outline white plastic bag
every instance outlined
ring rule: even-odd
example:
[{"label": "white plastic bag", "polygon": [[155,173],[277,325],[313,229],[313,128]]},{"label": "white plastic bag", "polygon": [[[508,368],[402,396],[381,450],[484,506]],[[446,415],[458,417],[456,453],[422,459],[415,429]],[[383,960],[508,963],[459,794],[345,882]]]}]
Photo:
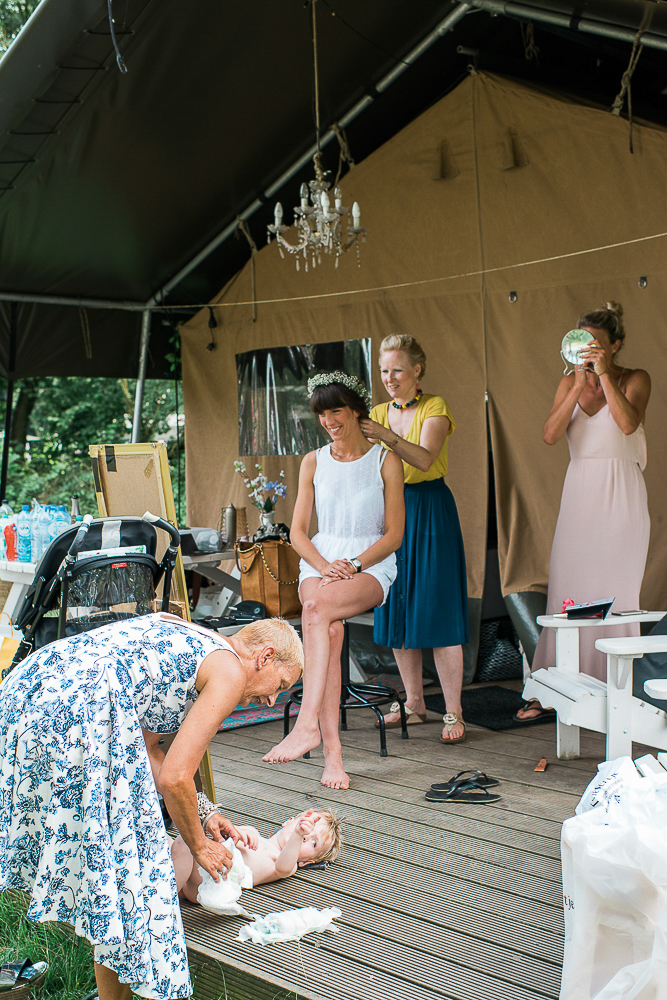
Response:
[{"label": "white plastic bag", "polygon": [[338,929],[331,922],[342,915],[340,909],[333,907],[320,910],[312,907],[297,909],[268,914],[263,917],[255,917],[251,923],[242,927],[237,939],[241,941],[251,940],[255,943],[266,944],[294,940],[298,940],[306,934],[312,932],[323,933],[326,929],[337,933]]},{"label": "white plastic bag", "polygon": [[197,900],[203,908],[211,912],[222,915],[241,915],[246,917],[250,916],[238,901],[244,888],[253,888],[253,877],[252,872],[245,864],[241,854],[229,837],[225,842],[225,846],[232,853],[233,859],[232,866],[226,877],[221,877],[217,883],[210,874],[199,866],[199,871],[202,876],[202,881],[198,890]]},{"label": "white plastic bag", "polygon": [[[560,1000],[667,1000],[667,774],[635,778],[616,760],[617,769],[609,768],[607,794],[596,795],[597,803],[563,824],[561,844],[565,916],[565,951]],[[589,785],[582,800],[591,801]],[[621,769],[626,772],[627,781],[620,780]]]},{"label": "white plastic bag", "polygon": [[620,795],[624,789],[630,786],[638,786],[642,779],[630,756],[624,756],[611,761],[604,761],[598,765],[598,774],[589,784],[575,810],[575,814],[579,815],[593,808],[602,807],[607,811],[612,801],[618,802]]}]

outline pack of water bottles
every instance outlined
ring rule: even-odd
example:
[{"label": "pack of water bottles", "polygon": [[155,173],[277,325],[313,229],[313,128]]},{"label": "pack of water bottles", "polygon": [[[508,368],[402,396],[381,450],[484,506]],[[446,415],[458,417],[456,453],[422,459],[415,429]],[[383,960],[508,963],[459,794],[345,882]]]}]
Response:
[{"label": "pack of water bottles", "polygon": [[37,564],[54,539],[63,531],[78,520],[83,520],[78,508],[78,497],[72,497],[72,511],[69,515],[65,504],[53,504],[43,505],[33,498],[32,504],[24,504],[16,514],[5,499],[0,507],[0,559]]}]

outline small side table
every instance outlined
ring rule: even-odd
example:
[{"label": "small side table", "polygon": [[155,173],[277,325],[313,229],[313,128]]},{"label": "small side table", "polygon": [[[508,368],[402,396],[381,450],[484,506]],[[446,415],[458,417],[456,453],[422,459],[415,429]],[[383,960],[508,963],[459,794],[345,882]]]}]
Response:
[{"label": "small side table", "polygon": [[[0,580],[11,582],[12,586],[2,611],[6,612],[13,621],[27,591],[34,578],[37,564],[6,560],[0,560]],[[3,626],[0,635],[10,635],[9,626]],[[13,632],[18,637],[19,633]]]}]

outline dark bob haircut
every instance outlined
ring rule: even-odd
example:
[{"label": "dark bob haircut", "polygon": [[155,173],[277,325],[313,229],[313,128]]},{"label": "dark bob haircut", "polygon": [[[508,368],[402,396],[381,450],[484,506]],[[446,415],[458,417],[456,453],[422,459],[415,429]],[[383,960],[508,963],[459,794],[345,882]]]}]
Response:
[{"label": "dark bob haircut", "polygon": [[368,418],[369,412],[366,401],[355,391],[340,383],[335,382],[325,385],[317,386],[314,390],[310,400],[310,409],[315,415],[320,415],[326,410],[348,406],[362,418]]}]

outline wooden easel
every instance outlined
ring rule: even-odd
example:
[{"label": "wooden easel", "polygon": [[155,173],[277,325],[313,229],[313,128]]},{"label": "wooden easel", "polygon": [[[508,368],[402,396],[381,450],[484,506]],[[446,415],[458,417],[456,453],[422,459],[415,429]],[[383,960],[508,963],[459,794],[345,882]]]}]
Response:
[{"label": "wooden easel", "polygon": [[[166,446],[163,441],[154,443],[89,445],[98,510],[101,517],[114,516],[142,516],[147,511],[158,515],[178,528]],[[190,620],[189,604],[182,558],[179,550],[173,575],[170,599],[178,601],[182,605],[186,620]],[[216,802],[214,781],[209,751],[207,750],[200,764],[198,775],[202,788],[211,801]],[[168,545],[168,535],[158,529],[158,546],[156,557],[159,562]]]}]

